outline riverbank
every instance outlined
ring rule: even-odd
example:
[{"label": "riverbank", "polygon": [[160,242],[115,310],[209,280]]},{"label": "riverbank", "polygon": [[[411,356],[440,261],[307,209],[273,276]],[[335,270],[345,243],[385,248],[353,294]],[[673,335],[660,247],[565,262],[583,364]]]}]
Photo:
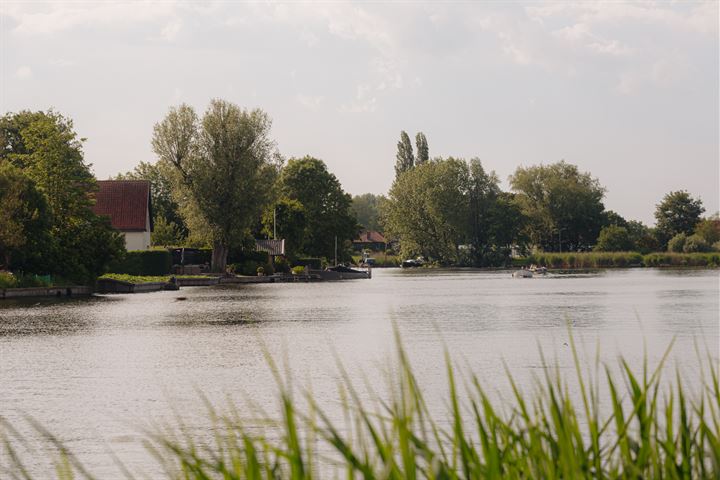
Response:
[{"label": "riverbank", "polygon": [[514,259],[511,264],[515,267],[529,266],[533,264],[555,269],[617,268],[640,267],[706,267],[715,268],[720,267],[720,252],[702,253],[652,253],[644,255],[637,252],[585,252],[581,253],[543,253],[533,254],[527,257]]}]

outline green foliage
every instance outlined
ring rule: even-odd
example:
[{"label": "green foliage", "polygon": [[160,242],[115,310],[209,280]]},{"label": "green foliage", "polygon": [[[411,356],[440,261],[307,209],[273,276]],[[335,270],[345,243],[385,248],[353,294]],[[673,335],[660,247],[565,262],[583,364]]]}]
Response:
[{"label": "green foliage", "polygon": [[694,232],[705,240],[710,246],[720,241],[720,219],[716,214],[712,217],[703,219],[696,226]]},{"label": "green foliage", "polygon": [[13,273],[0,271],[0,288],[13,288],[17,286],[17,280]]},{"label": "green foliage", "polygon": [[381,222],[380,214],[382,203],[388,199],[382,195],[375,195],[371,193],[366,193],[361,195],[357,195],[352,198],[352,209],[356,216],[358,224],[365,230],[384,231]]},{"label": "green foliage", "polygon": [[291,271],[293,275],[300,275],[304,273],[306,267],[303,265],[299,265],[292,267]]},{"label": "green foliage", "polygon": [[118,274],[124,274],[138,276],[162,276],[169,273],[172,265],[172,256],[170,252],[166,250],[148,250],[146,251],[129,251],[120,259],[109,266],[109,270],[113,273]]},{"label": "green foliage", "polygon": [[421,132],[418,132],[415,137],[416,141],[417,155],[416,154],[415,164],[419,165],[429,161],[429,149],[427,140],[425,134]]},{"label": "green foliage", "polygon": [[289,160],[282,170],[279,179],[279,189],[282,196],[300,203],[304,207],[306,222],[303,247],[298,250],[308,255],[330,258],[334,256],[336,236],[338,243],[338,256],[340,261],[350,258],[350,247],[359,230],[355,216],[351,209],[351,196],[344,192],[337,178],[329,172],[323,161],[306,155],[302,158],[294,158]]},{"label": "green foliage", "polygon": [[688,237],[685,241],[682,251],[685,253],[689,253],[708,252],[712,250],[711,246],[707,242],[703,237],[697,234],[695,234]]},{"label": "green foliage", "polygon": [[[277,384],[277,414],[247,421],[239,406],[223,412],[207,406],[217,434],[209,441],[204,433],[193,433],[180,417],[178,425],[143,439],[169,479],[309,479],[327,476],[366,479],[652,479],[717,479],[720,475],[720,439],[717,432],[720,415],[720,385],[717,359],[709,354],[697,374],[704,387],[697,393],[687,389],[680,374],[663,379],[669,348],[655,367],[644,364],[638,373],[621,357],[617,370],[597,362],[585,369],[572,335],[568,335],[569,351],[575,366],[565,374],[548,364],[541,352],[542,371],[530,395],[524,392],[509,371],[506,375],[513,393],[499,401],[490,394],[482,376],[469,372],[457,372],[456,364],[446,352],[446,413],[440,416],[430,408],[407,354],[398,339],[397,355],[387,396],[373,395],[366,401],[346,368],[340,363],[341,416],[348,423],[336,424],[322,401],[310,392],[297,399],[290,378],[284,377],[271,356],[267,359]],[[9,452],[4,470],[14,478],[26,478],[23,453],[28,443],[18,432],[23,430],[6,422],[0,423],[0,436]],[[66,478],[93,478],[69,449],[37,423],[31,423],[62,455]]]},{"label": "green foliage", "polygon": [[397,179],[404,173],[412,169],[415,161],[412,145],[409,136],[405,131],[401,131],[400,139],[397,145],[396,162],[395,166],[396,178]]},{"label": "green foliage", "polygon": [[535,264],[552,268],[580,269],[589,268],[627,267],[640,266],[643,264],[643,256],[637,252],[569,252],[567,253],[539,253],[528,256],[523,264]]},{"label": "green foliage", "polygon": [[96,216],[92,211],[92,194],[96,189],[96,182],[83,158],[82,143],[73,130],[72,121],[55,112],[34,112],[25,111],[0,117],[0,139],[6,147],[0,151],[0,163],[14,165],[31,183],[24,182],[25,203],[18,216],[24,220],[25,242],[20,250],[12,253],[11,268],[25,272],[58,274],[74,282],[89,283],[106,268],[108,264],[124,252],[124,241],[121,234],[112,229],[107,219]]},{"label": "green foliage", "polygon": [[700,199],[693,199],[687,191],[675,191],[666,194],[662,201],[656,206],[655,216],[656,220],[656,226],[658,231],[662,246],[664,246],[668,240],[680,233],[691,235],[699,221],[702,214],[705,210]]},{"label": "green foliage", "polygon": [[285,239],[285,246],[286,254],[290,257],[294,257],[303,249],[306,232],[306,228],[308,221],[305,208],[299,201],[286,198],[282,198],[265,210],[262,219],[263,229],[262,233],[271,239],[276,232],[278,239]]},{"label": "green foliage", "polygon": [[229,271],[238,275],[249,276],[254,276],[261,272],[270,275],[274,273],[274,270],[272,264],[268,262],[260,262],[253,260],[244,260],[239,262],[231,263],[228,268]]},{"label": "green foliage", "polygon": [[627,228],[618,226],[612,224],[605,227],[601,230],[596,244],[593,249],[594,251],[603,252],[620,252],[633,251],[636,247],[630,236]]},{"label": "green foliage", "polygon": [[720,253],[675,253],[669,252],[667,253],[652,253],[644,256],[643,259],[644,266],[654,267],[720,267]]},{"label": "green foliage", "polygon": [[227,101],[214,99],[200,121],[191,106],[183,105],[171,110],[162,122],[155,125],[152,146],[159,159],[160,167],[172,172],[174,184],[179,193],[173,198],[185,200],[181,210],[191,230],[201,230],[206,234],[213,247],[212,271],[220,272],[225,270],[229,248],[241,243],[257,220],[270,199],[271,189],[278,168],[275,145],[269,136],[271,121],[265,112],[258,110],[247,111]]},{"label": "green foliage", "polygon": [[518,167],[510,179],[511,188],[517,193],[516,198],[528,220],[526,231],[532,243],[546,251],[575,251],[586,248],[594,243],[606,221],[603,200],[605,189],[590,174],[580,172],[577,166],[564,162],[528,167]]},{"label": "green foliage", "polygon": [[167,221],[165,217],[161,216],[156,216],[154,221],[153,230],[151,234],[151,242],[153,246],[169,246],[182,245],[186,238],[181,229],[176,223]]},{"label": "green foliage", "polygon": [[320,258],[300,258],[293,262],[292,261],[293,268],[297,266],[309,266],[310,268],[318,270],[323,268],[325,262]]},{"label": "green foliage", "polygon": [[286,258],[278,256],[273,259],[273,265],[275,272],[280,273],[286,273],[284,274],[290,273],[290,266]]},{"label": "green foliage", "polygon": [[[117,280],[135,284],[148,283],[156,283],[160,282],[165,283],[170,280],[170,275],[137,275],[113,273],[107,273],[98,278],[98,280],[107,279]],[[203,276],[196,276],[195,278],[208,278]]]},{"label": "green foliage", "polygon": [[672,237],[668,243],[668,251],[678,253],[683,253],[687,237],[685,233],[679,233]]}]

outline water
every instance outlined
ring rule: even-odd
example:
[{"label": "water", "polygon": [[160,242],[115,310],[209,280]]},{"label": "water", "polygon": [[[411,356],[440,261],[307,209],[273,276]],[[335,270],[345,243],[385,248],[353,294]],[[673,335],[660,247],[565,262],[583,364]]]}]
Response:
[{"label": "water", "polygon": [[651,364],[658,361],[674,337],[672,356],[689,383],[698,386],[696,343],[718,355],[719,276],[717,271],[636,269],[547,276],[543,278],[512,279],[508,272],[481,272],[470,270],[374,270],[372,279],[330,283],[267,284],[185,288],[178,292],[101,296],[88,299],[0,302],[0,415],[19,426],[28,414],[60,437],[99,477],[113,477],[117,472],[106,453],[109,448],[135,471],[153,472],[156,466],[140,443],[140,427],[171,421],[180,413],[194,431],[207,432],[210,428],[198,390],[219,406],[229,400],[241,404],[247,399],[274,410],[276,388],[263,353],[266,348],[280,363],[287,362],[296,383],[308,385],[330,412],[338,402],[336,356],[346,365],[360,384],[365,376],[381,390],[394,351],[393,324],[397,325],[425,393],[434,409],[444,411],[442,399],[447,389],[443,353],[446,346],[458,362],[477,373],[488,391],[507,395],[504,361],[524,388],[529,390],[532,378],[543,371],[538,351],[542,346],[552,364],[563,370],[572,367],[568,344],[568,322],[587,357],[592,358],[598,345],[602,360],[612,365],[621,353],[638,369],[645,354]]}]

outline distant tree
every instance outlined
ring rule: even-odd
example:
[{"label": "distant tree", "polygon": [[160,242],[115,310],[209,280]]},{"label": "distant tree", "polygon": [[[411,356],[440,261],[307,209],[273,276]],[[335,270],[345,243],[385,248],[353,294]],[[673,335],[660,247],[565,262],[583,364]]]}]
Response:
[{"label": "distant tree", "polygon": [[305,210],[306,223],[303,246],[301,250],[306,255],[329,258],[333,258],[335,250],[335,237],[338,242],[338,254],[341,260],[349,259],[349,246],[360,230],[351,207],[352,200],[350,195],[343,191],[342,187],[335,175],[329,172],[325,163],[321,160],[308,156],[301,158],[291,158],[282,170],[279,178],[280,192],[283,197],[299,202]]},{"label": "distant tree", "polygon": [[213,246],[211,267],[214,272],[224,272],[230,247],[240,246],[269,200],[272,181],[277,172],[275,145],[269,136],[271,121],[265,112],[258,110],[247,111],[227,101],[213,99],[201,121],[191,106],[183,105],[171,109],[167,116],[155,126],[152,144],[161,166],[172,171],[175,185],[184,201],[181,210],[188,226],[205,223],[204,233]]},{"label": "distant tree", "polygon": [[694,234],[687,237],[685,242],[683,246],[683,252],[687,253],[708,252],[712,250],[712,248],[705,239],[701,236],[697,234]]},{"label": "distant tree", "polygon": [[594,248],[594,251],[612,252],[625,251],[632,251],[636,249],[636,245],[632,240],[627,228],[612,224],[602,228]]},{"label": "distant tree", "polygon": [[679,233],[674,236],[668,241],[667,246],[668,251],[678,253],[682,253],[684,250],[685,244],[687,240],[687,235],[684,233]]},{"label": "distant tree", "polygon": [[429,159],[429,149],[427,140],[423,132],[418,132],[416,135],[416,144],[417,154],[415,162],[415,165],[419,165],[428,161]]},{"label": "distant tree", "polygon": [[181,215],[179,206],[173,196],[172,171],[168,172],[167,168],[163,169],[159,165],[141,161],[132,171],[117,175],[116,180],[148,180],[151,185],[151,199],[154,221],[154,229],[152,240],[152,245],[181,245],[188,233],[188,229]]},{"label": "distant tree", "polygon": [[713,245],[719,241],[720,241],[720,218],[717,213],[711,217],[703,219],[695,226],[695,234],[700,235],[709,245]]},{"label": "distant tree", "polygon": [[352,200],[352,209],[356,216],[358,224],[367,230],[382,231],[383,229],[380,223],[380,209],[382,202],[386,200],[384,196],[368,193],[360,195],[354,196]]},{"label": "distant tree", "polygon": [[396,164],[395,163],[396,180],[403,173],[413,168],[414,164],[414,157],[412,145],[409,136],[405,131],[401,131],[400,140],[397,145]]},{"label": "distant tree", "polygon": [[702,214],[705,210],[700,199],[695,199],[686,191],[676,191],[666,194],[662,201],[656,207],[655,216],[657,229],[660,242],[664,245],[672,238],[679,233],[683,233],[687,235],[691,235],[700,220]]},{"label": "distant tree", "polygon": [[[120,233],[112,229],[107,218],[100,218],[92,212],[93,199],[92,194],[97,188],[96,181],[83,157],[82,142],[74,131],[72,121],[53,111],[43,112],[23,112],[7,114],[0,119],[0,140],[4,146],[0,153],[0,161],[9,162],[22,171],[44,198],[49,218],[49,226],[46,237],[40,231],[32,235],[33,251],[13,257],[14,268],[39,273],[52,273],[74,282],[89,282],[102,273],[108,264],[124,252],[124,241]],[[38,243],[41,238],[48,238],[48,242]]]},{"label": "distant tree", "polygon": [[546,251],[573,251],[586,248],[594,243],[605,221],[603,199],[605,189],[590,174],[580,172],[577,166],[562,161],[554,164],[528,167],[519,167],[510,178],[511,187],[517,193],[516,198],[528,220],[526,231],[531,242]]},{"label": "distant tree", "polygon": [[641,222],[637,221],[628,221],[626,227],[630,238],[634,245],[636,250],[643,254],[659,251],[660,249],[660,245],[656,237],[656,233],[654,229],[648,227]]},{"label": "distant tree", "polygon": [[307,222],[307,218],[305,209],[299,201],[286,198],[282,198],[264,211],[262,219],[263,228],[262,233],[268,238],[273,238],[273,234],[277,232],[277,238],[285,240],[286,255],[291,258],[295,258],[304,246],[305,233]]},{"label": "distant tree", "polygon": [[616,212],[608,210],[603,213],[604,219],[604,226],[608,226],[613,225],[620,227],[628,227],[628,221]]}]

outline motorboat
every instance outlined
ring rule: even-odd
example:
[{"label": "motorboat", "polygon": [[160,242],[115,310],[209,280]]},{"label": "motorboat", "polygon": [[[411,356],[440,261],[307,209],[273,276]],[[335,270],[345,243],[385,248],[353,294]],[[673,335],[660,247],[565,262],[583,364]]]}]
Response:
[{"label": "motorboat", "polygon": [[534,273],[529,270],[523,269],[519,270],[512,273],[513,278],[532,278]]},{"label": "motorboat", "polygon": [[538,274],[543,275],[547,274],[548,269],[544,266],[541,266],[531,265],[529,269],[529,270],[535,274]]}]

